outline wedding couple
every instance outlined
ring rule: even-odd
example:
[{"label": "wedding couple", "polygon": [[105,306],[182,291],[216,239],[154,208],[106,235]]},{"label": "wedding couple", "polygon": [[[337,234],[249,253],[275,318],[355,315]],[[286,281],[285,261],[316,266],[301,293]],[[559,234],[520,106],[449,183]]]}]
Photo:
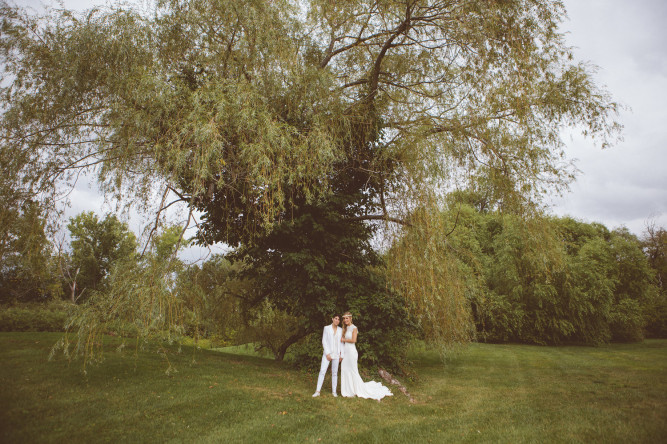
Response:
[{"label": "wedding couple", "polygon": [[316,391],[312,397],[320,396],[320,392],[329,364],[332,366],[332,395],[336,397],[338,367],[341,362],[341,394],[345,397],[357,397],[379,400],[386,396],[392,396],[391,390],[376,381],[363,382],[359,374],[357,364],[358,355],[355,344],[357,340],[357,327],[352,324],[352,315],[347,311],[343,316],[343,328],[339,327],[340,319],[337,315],[332,318],[332,324],[324,327],[322,342],[324,350]]}]

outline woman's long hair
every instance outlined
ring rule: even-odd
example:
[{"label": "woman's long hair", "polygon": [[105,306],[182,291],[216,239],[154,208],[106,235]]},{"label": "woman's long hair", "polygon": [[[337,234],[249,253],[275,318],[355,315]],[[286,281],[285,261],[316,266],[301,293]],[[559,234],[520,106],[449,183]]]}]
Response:
[{"label": "woman's long hair", "polygon": [[[350,325],[352,325],[352,314],[348,311],[343,314],[343,318],[344,318],[347,317],[349,317],[351,322],[350,321]],[[343,337],[345,337],[348,325],[345,323],[344,319],[343,320]]]}]

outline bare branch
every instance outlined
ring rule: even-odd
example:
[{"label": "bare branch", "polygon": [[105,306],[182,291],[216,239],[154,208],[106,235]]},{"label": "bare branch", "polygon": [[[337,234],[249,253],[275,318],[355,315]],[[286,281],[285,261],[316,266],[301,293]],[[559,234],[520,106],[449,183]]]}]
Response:
[{"label": "bare branch", "polygon": [[352,221],[375,220],[379,220],[396,223],[405,226],[409,226],[410,228],[413,224],[405,220],[381,214],[382,215],[367,215],[347,218],[344,220],[348,221]]},{"label": "bare branch", "polygon": [[148,238],[140,256],[143,257],[147,249],[151,239],[159,224],[159,220],[161,212],[167,207],[163,206],[168,194],[170,190],[170,186],[166,186],[162,198],[160,206],[155,218],[155,223],[152,229],[149,234]]}]

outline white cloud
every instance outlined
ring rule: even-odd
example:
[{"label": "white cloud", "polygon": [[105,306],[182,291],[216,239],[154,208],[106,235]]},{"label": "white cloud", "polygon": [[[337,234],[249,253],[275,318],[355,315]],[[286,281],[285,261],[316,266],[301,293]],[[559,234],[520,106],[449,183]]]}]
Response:
[{"label": "white cloud", "polygon": [[582,220],[602,222],[610,228],[623,225],[638,235],[642,232],[647,219],[654,218],[659,225],[667,226],[667,151],[664,146],[667,136],[667,49],[664,43],[667,39],[664,23],[667,16],[667,2],[642,0],[631,2],[620,0],[566,0],[565,4],[570,20],[564,26],[569,31],[567,42],[576,48],[575,55],[582,60],[592,62],[600,68],[595,77],[598,82],[607,86],[615,99],[630,107],[632,111],[623,111],[620,116],[621,123],[625,125],[624,141],[605,151],[597,149],[591,141],[577,136],[567,140],[567,154],[578,159],[577,166],[582,172],[568,194],[559,199],[554,199],[554,213],[567,214]]}]

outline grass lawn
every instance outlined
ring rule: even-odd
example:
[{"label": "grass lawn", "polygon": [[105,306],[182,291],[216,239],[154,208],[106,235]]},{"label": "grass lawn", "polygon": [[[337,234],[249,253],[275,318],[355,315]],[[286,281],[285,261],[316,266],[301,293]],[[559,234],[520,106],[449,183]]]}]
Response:
[{"label": "grass lawn", "polygon": [[418,380],[405,384],[417,401],[413,405],[394,387],[395,396],[379,402],[360,399],[333,398],[325,389],[321,398],[312,399],[316,376],[267,359],[213,351],[198,351],[193,357],[192,348],[169,358],[179,371],[167,377],[165,363],[160,355],[141,351],[136,359],[131,351],[120,354],[113,351],[119,339],[109,338],[109,352],[103,365],[90,367],[86,376],[82,375],[80,361],[69,364],[62,359],[47,361],[49,351],[60,335],[45,333],[0,333],[0,442],[243,442],[274,443],[297,442],[405,443],[426,442],[638,442],[655,443],[667,441],[667,340],[653,340],[638,344],[603,347],[547,347],[475,344],[444,365],[433,352],[414,350],[412,357]]}]

